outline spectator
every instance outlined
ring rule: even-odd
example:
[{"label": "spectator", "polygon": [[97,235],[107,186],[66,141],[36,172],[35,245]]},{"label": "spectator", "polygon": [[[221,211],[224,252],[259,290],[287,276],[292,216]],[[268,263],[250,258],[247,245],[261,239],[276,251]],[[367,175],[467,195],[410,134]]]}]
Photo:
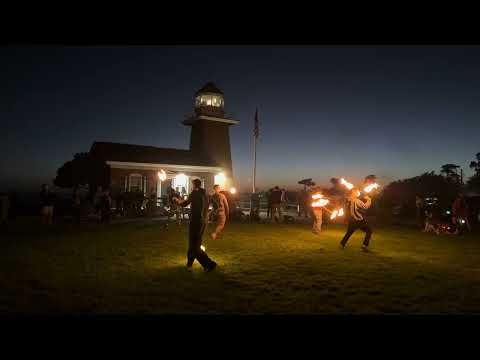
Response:
[{"label": "spectator", "polygon": [[40,194],[41,202],[41,208],[42,224],[46,224],[50,225],[53,224],[54,206],[54,195],[49,189],[48,184],[43,184],[42,189]]},{"label": "spectator", "polygon": [[72,199],[72,213],[74,222],[78,224],[80,223],[81,215],[81,200],[80,191],[77,185],[73,188]]},{"label": "spectator", "polygon": [[282,192],[278,186],[275,186],[271,194],[271,198],[272,214],[273,219],[278,223],[282,217],[281,203],[282,201]]},{"label": "spectator", "polygon": [[112,200],[111,197],[110,190],[107,188],[104,192],[102,197],[101,204],[101,223],[110,223],[111,207]]},{"label": "spectator", "polygon": [[459,193],[452,206],[452,222],[457,225],[457,222],[464,221],[468,231],[471,231],[471,228],[468,217],[469,217],[469,211],[468,206],[465,200],[463,193]]}]

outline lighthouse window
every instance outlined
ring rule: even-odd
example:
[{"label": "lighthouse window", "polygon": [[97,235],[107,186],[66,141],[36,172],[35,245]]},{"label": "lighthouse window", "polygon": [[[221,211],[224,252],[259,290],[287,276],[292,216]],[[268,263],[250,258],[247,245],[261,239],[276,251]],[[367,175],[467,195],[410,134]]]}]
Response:
[{"label": "lighthouse window", "polygon": [[221,96],[207,95],[201,95],[196,98],[196,106],[207,106],[222,107],[223,105],[223,99]]}]

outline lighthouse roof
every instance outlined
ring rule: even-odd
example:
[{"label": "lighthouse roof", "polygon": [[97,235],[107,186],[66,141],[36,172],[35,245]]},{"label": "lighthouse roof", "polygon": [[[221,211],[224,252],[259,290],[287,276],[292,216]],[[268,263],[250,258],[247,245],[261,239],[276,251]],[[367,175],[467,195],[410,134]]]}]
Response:
[{"label": "lighthouse roof", "polygon": [[206,83],[203,87],[196,92],[196,95],[203,93],[212,93],[219,94],[223,95],[223,93],[214,83],[210,81],[211,82]]}]

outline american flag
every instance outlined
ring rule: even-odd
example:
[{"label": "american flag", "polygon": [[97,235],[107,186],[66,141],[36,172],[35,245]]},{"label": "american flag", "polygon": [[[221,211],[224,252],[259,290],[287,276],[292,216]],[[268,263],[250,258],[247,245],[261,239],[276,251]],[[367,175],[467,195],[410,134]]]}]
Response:
[{"label": "american flag", "polygon": [[254,124],[254,128],[253,133],[255,138],[257,139],[259,135],[259,130],[258,113],[258,109],[256,109],[255,116]]}]

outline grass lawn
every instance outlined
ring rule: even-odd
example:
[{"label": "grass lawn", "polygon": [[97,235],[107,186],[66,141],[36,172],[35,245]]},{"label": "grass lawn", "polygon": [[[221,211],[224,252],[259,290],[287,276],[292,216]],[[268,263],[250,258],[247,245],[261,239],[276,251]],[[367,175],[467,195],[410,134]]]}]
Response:
[{"label": "grass lawn", "polygon": [[462,237],[437,236],[399,227],[374,229],[371,254],[359,251],[363,233],[354,233],[345,251],[337,248],[344,231],[344,226],[329,225],[320,236],[313,236],[308,225],[228,224],[223,237],[213,241],[205,236],[207,252],[220,265],[215,273],[204,273],[199,264],[195,263],[193,272],[185,271],[187,228],[171,225],[168,231],[159,224],[130,223],[109,226],[87,225],[77,228],[72,225],[61,225],[48,229],[37,226],[13,226],[4,231],[0,244],[0,314],[38,313],[79,314],[105,313],[156,314],[226,314],[253,314],[408,313],[480,313],[480,238],[475,233]]}]

